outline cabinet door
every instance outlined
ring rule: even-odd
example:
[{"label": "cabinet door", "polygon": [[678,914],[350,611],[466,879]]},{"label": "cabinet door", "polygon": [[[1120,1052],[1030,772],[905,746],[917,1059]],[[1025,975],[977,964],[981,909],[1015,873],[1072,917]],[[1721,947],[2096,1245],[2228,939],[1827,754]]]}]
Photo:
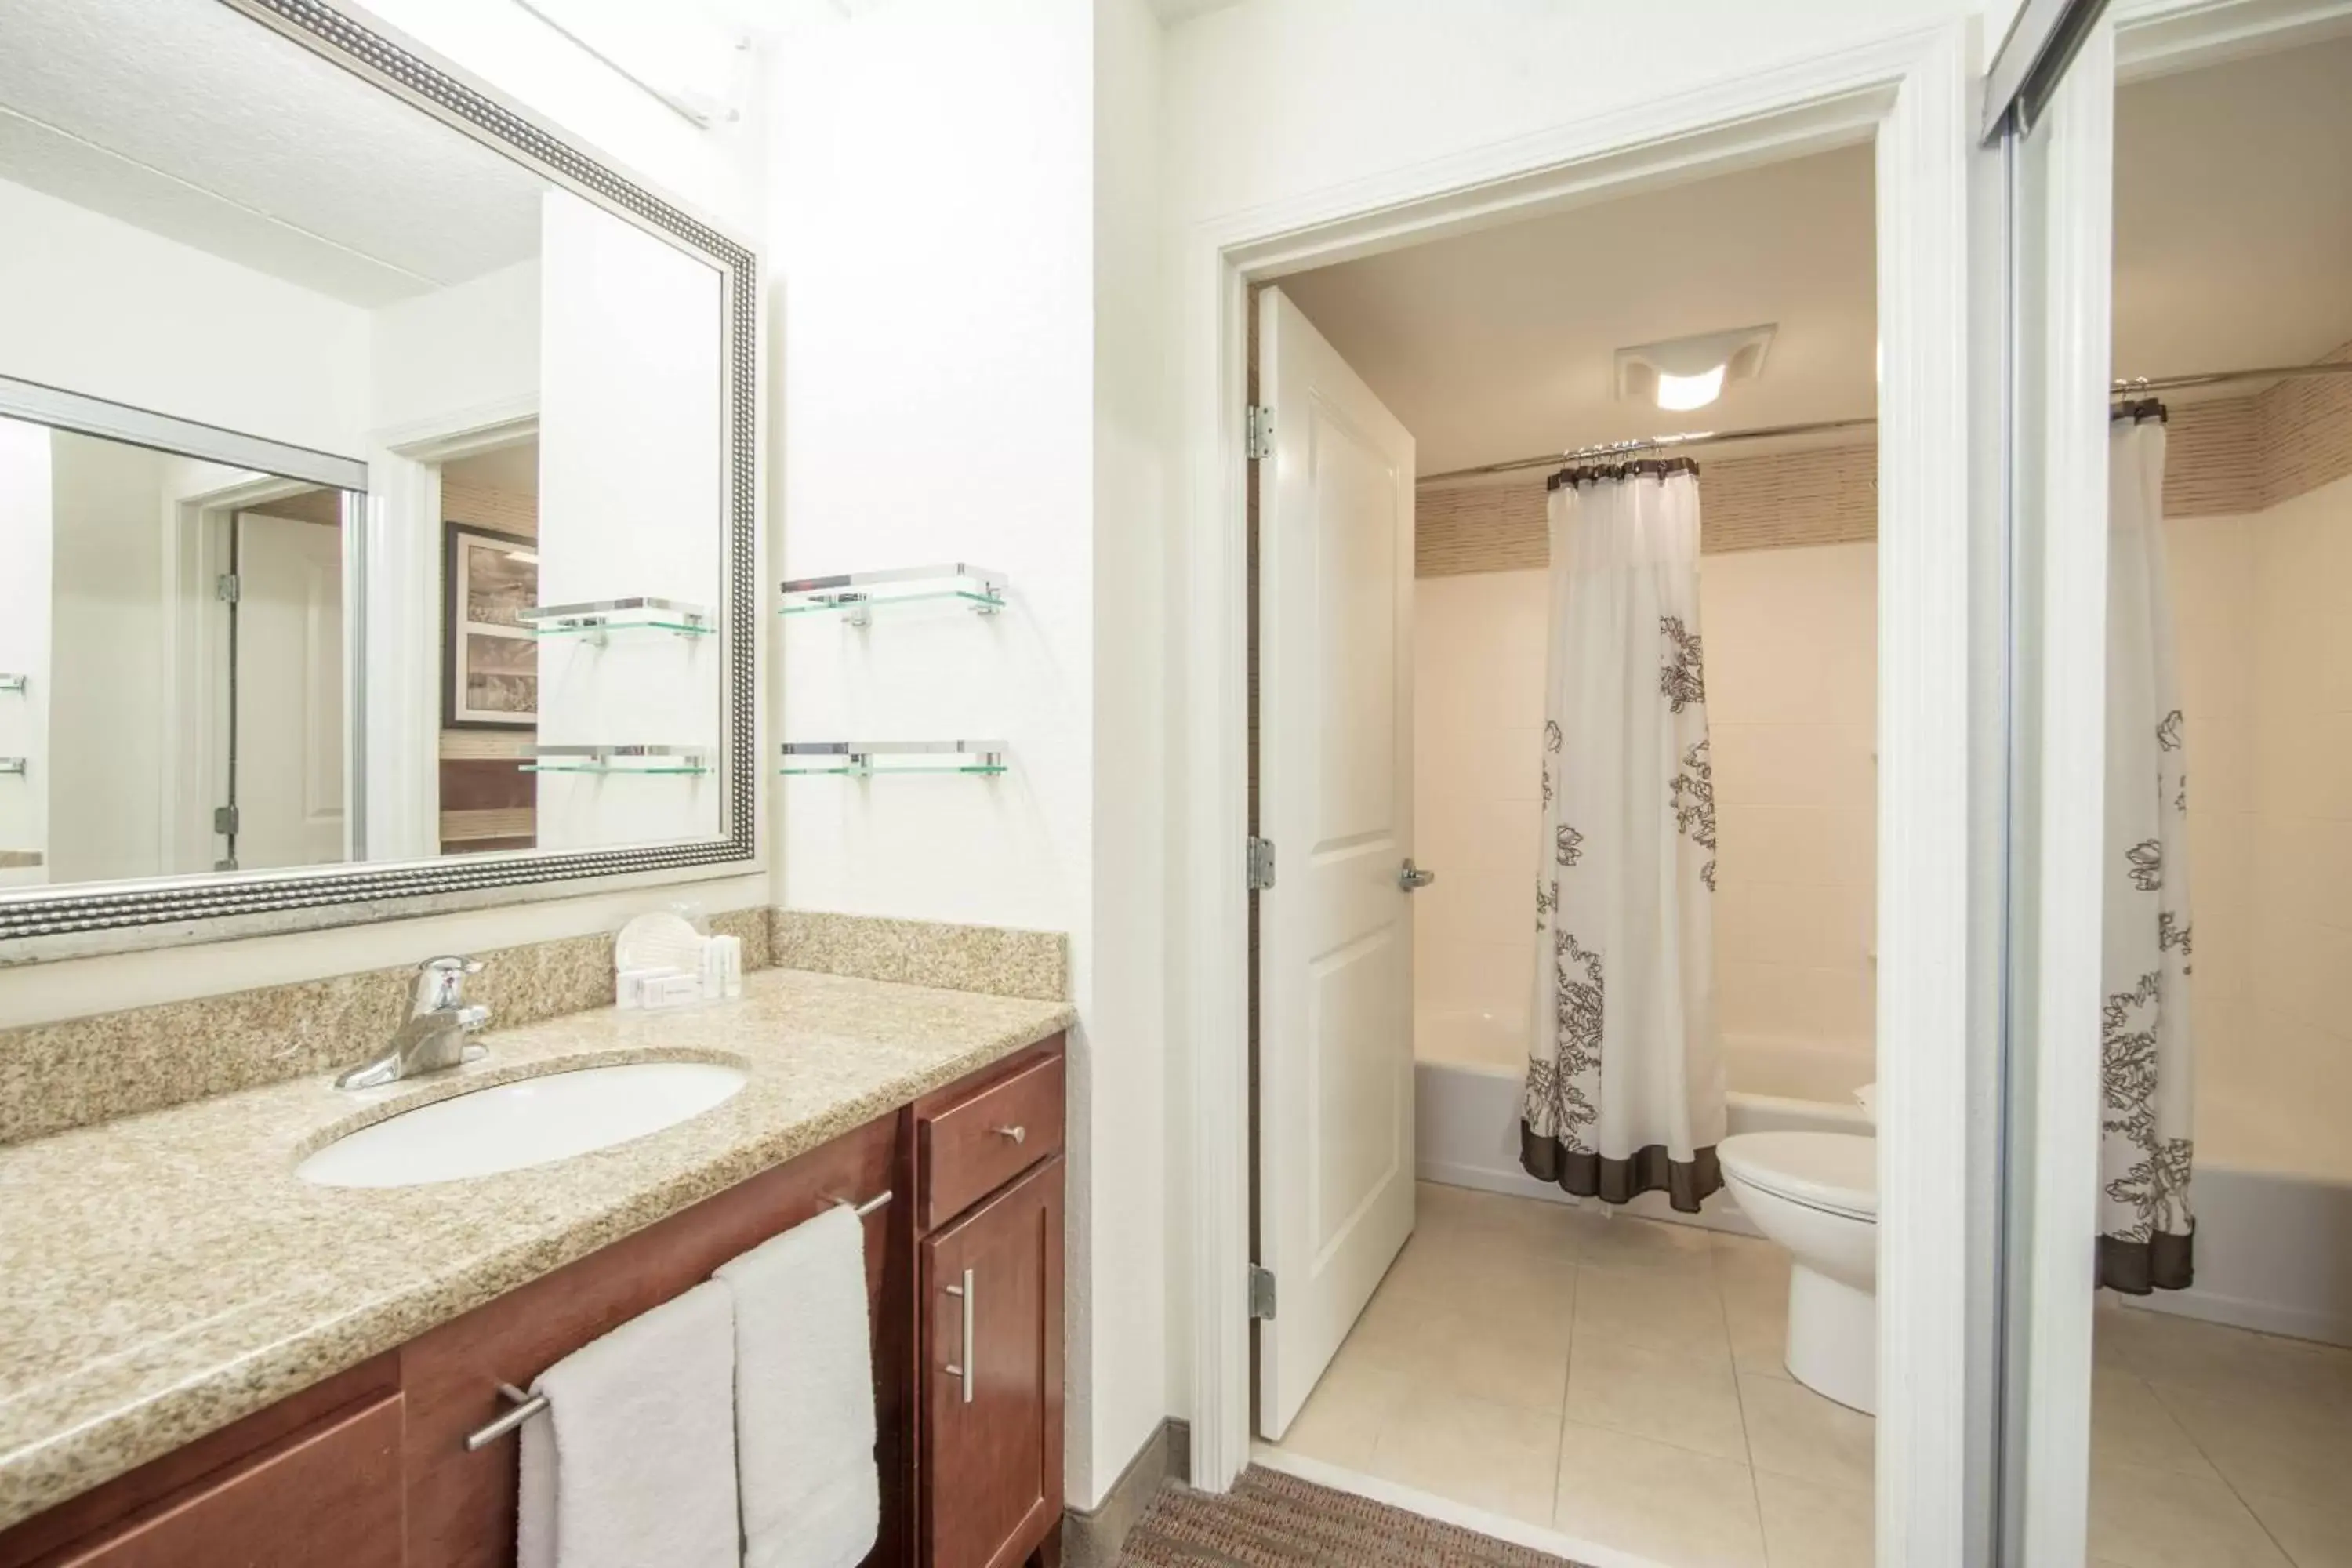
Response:
[{"label": "cabinet door", "polygon": [[[719,1266],[841,1200],[867,1198],[898,1183],[897,1120],[887,1116],[566,1266],[419,1337],[401,1352],[407,1398],[408,1568],[512,1568],[516,1552],[519,1441],[512,1436],[476,1453],[464,1447],[466,1436],[507,1408],[495,1392],[501,1381],[525,1386],[547,1366],[608,1331],[700,1283]],[[877,1563],[904,1563],[907,1553],[897,1521],[911,1514],[902,1445],[912,1347],[909,1253],[901,1250],[912,1205],[896,1201],[866,1220],[866,1258],[873,1325],[884,1526]]]},{"label": "cabinet door", "polygon": [[400,1479],[402,1400],[394,1394],[291,1440],[259,1461],[213,1480],[60,1556],[56,1568],[400,1568],[404,1561]]},{"label": "cabinet door", "polygon": [[922,1417],[923,1535],[929,1568],[1006,1568],[1024,1562],[1058,1525],[1062,1508],[1063,1398],[1063,1162],[1058,1155],[920,1245],[924,1334]]}]

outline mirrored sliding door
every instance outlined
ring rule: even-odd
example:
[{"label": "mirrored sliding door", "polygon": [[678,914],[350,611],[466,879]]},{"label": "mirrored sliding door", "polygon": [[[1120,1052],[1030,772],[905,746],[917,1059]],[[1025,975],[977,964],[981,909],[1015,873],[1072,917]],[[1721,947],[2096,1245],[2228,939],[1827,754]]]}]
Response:
[{"label": "mirrored sliding door", "polygon": [[2001,1563],[2323,1564],[2352,1555],[2352,1508],[2342,1500],[2352,1415],[2352,1031],[2335,995],[2352,942],[2340,889],[2352,880],[2352,5],[2143,3],[2062,19],[2063,65],[2027,89],[2000,131],[2010,220],[2011,720],[1997,1503]]}]

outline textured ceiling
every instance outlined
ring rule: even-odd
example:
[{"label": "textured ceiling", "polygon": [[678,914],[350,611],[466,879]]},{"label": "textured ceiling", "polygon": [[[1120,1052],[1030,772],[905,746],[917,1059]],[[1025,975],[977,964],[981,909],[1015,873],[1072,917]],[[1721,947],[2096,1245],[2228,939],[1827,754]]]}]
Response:
[{"label": "textured ceiling", "polygon": [[0,175],[334,297],[369,307],[461,281],[537,255],[541,180],[520,165],[362,81],[215,0],[5,0],[0,5]]}]

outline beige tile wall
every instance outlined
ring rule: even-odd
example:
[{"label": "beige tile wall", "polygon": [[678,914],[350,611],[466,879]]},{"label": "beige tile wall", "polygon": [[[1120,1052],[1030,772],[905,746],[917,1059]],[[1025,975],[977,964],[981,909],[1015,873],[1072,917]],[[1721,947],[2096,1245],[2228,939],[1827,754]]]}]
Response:
[{"label": "beige tile wall", "polygon": [[[1870,1051],[1873,1041],[1872,921],[1874,905],[1874,544],[1850,543],[1705,556],[1701,582],[1720,840],[1716,910],[1722,1030],[1729,1037],[1766,1037]],[[1532,902],[1539,828],[1539,744],[1547,613],[1545,573],[1523,571],[1422,578],[1416,593],[1416,855],[1442,876],[1416,905],[1416,1005],[1424,1012],[1488,1012],[1511,1021],[1478,1056],[1508,1066],[1528,1009],[1535,954]]]},{"label": "beige tile wall", "polygon": [[2342,979],[2352,968],[2352,478],[2346,477],[2248,515],[2173,519],[2168,525],[2189,758],[2190,848],[2194,904],[2198,1085],[2196,1131],[2202,1160],[2352,1181],[2352,1142],[2342,1130],[2352,1103],[2352,1015],[2341,1002]]},{"label": "beige tile wall", "polygon": [[1435,1032],[1417,1030],[1417,1047],[1426,1056],[1452,1054],[1509,1067],[1524,1061],[1523,1026],[1529,1006],[1535,953],[1533,894],[1539,829],[1540,749],[1548,613],[1546,572],[1518,571],[1419,579],[1415,594],[1414,857],[1438,872],[1438,881],[1414,897],[1415,1003],[1417,1013],[1487,1013],[1515,1022],[1490,1036],[1465,1030],[1458,1043]]}]

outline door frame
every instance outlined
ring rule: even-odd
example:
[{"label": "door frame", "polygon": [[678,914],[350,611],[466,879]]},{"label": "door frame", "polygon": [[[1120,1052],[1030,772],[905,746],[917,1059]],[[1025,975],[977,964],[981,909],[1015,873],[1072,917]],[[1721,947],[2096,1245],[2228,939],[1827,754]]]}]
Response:
[{"label": "door frame", "polygon": [[1171,986],[1189,1068],[1181,1085],[1179,1178],[1189,1195],[1182,1268],[1192,1317],[1192,1479],[1213,1490],[1228,1488],[1250,1458],[1248,1033],[1245,878],[1245,316],[1249,284],[1429,239],[1861,141],[1876,146],[1880,375],[1878,1039],[1904,1042],[1879,1060],[1880,1363],[1890,1397],[1877,1423],[1877,1560],[1884,1564],[1958,1565],[1965,1530],[1968,1170],[1970,547],[1969,196],[1978,106],[1971,69],[1975,21],[1957,18],[1360,182],[1203,222],[1178,237],[1181,597],[1178,606],[1183,816],[1173,872],[1182,912]]},{"label": "door frame", "polygon": [[[169,499],[163,508],[159,644],[163,655],[160,708],[164,737],[159,828],[160,876],[209,873],[220,844],[211,826],[213,808],[225,795],[228,748],[223,700],[229,678],[226,620],[215,613],[215,580],[227,570],[226,535],[236,512],[325,487],[306,480],[240,472],[217,465],[223,483]],[[348,694],[354,689],[350,572],[352,549],[348,492],[344,492],[345,624],[342,678]],[[346,776],[346,847],[351,847],[357,802]],[[346,703],[346,768],[353,767],[348,748],[357,722]]]},{"label": "door frame", "polygon": [[445,462],[518,443],[539,431],[540,400],[536,391],[372,432],[367,447],[372,519],[365,570],[370,667],[362,676],[379,742],[363,763],[373,810],[372,858],[429,858],[441,855],[440,783],[445,644],[441,605],[444,543],[440,469]]}]

